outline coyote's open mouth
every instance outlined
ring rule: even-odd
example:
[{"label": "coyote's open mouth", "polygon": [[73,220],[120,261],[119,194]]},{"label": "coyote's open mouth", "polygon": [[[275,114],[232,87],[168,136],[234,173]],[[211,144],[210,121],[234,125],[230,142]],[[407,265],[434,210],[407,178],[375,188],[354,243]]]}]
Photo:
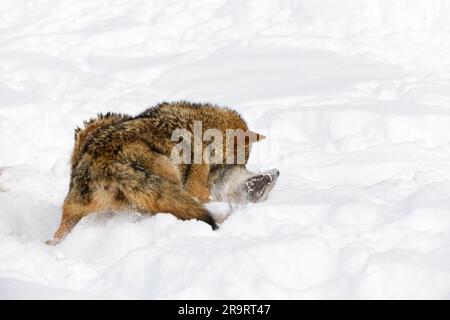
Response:
[{"label": "coyote's open mouth", "polygon": [[261,202],[267,199],[271,191],[274,187],[280,174],[279,170],[273,169],[260,173],[254,173],[250,171],[244,166],[228,166],[223,169],[224,172],[220,172],[221,177],[212,187],[212,194],[213,200],[227,202],[231,204],[241,204]]},{"label": "coyote's open mouth", "polygon": [[275,185],[280,173],[277,169],[273,169],[268,171],[251,177],[246,180],[242,186],[242,190],[247,196],[247,200],[250,202],[260,202],[266,200],[270,192]]}]

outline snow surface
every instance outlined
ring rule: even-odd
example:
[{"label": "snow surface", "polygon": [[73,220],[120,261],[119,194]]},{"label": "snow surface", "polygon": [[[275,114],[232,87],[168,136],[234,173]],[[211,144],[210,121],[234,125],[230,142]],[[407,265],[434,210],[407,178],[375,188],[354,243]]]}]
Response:
[{"label": "snow surface", "polygon": [[[445,0],[316,0],[120,1],[28,1],[4,0],[0,1],[0,261],[0,298],[267,298],[272,299],[287,298],[450,298],[450,23],[450,2]],[[141,218],[131,213],[99,214],[85,218],[61,244],[51,247],[44,244],[57,227],[69,180],[69,161],[75,127],[98,112],[114,111],[136,114],[159,101],[182,99],[217,103],[239,109],[253,129],[269,136],[252,155],[252,169],[278,168],[282,174],[268,201],[239,208],[214,233],[206,224],[195,221],[179,221],[167,214]],[[275,148],[264,148],[271,141]]]}]

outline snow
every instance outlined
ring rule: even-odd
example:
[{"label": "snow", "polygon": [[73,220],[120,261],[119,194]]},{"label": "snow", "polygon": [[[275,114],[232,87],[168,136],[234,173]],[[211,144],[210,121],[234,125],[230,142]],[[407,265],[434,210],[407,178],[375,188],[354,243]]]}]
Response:
[{"label": "snow", "polygon": [[[450,2],[443,0],[371,0],[324,0],[268,1],[257,0],[177,1],[26,1],[2,0],[0,8],[0,298],[180,298],[349,299],[450,298],[450,23]],[[45,245],[59,223],[62,203],[68,188],[70,154],[73,144],[73,128],[97,113],[109,111],[137,114],[157,102],[182,99],[229,105],[241,112],[253,129],[268,136],[252,154],[251,170],[280,169],[281,175],[267,202],[238,207],[215,233],[204,222],[180,221],[167,213],[145,218],[128,212],[95,214],[84,219],[57,247]],[[224,212],[226,206],[212,203],[210,209]]]}]

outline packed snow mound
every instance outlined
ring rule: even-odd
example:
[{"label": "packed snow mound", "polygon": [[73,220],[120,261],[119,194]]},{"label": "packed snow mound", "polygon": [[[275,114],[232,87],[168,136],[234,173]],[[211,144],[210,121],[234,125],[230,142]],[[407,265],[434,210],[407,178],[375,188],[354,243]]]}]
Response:
[{"label": "packed snow mound", "polygon": [[[377,0],[219,1],[63,1],[7,1],[0,4],[0,298],[270,298],[450,298],[450,23],[450,2],[442,0]],[[61,244],[52,247],[45,244],[58,225],[70,178],[69,160],[73,142],[73,129],[97,113],[110,111],[137,114],[157,102],[183,99],[231,106],[241,112],[251,127],[269,138],[255,146],[250,162],[252,171],[278,168],[282,175],[267,202],[238,207],[214,233],[208,225],[197,221],[180,221],[171,215],[139,216],[131,212],[101,213],[84,218]],[[227,211],[227,205],[212,203],[211,211]]]}]

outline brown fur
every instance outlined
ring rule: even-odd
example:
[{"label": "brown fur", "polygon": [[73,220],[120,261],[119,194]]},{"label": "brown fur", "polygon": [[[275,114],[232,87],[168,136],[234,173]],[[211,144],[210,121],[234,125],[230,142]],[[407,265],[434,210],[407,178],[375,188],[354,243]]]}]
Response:
[{"label": "brown fur", "polygon": [[[209,178],[211,168],[209,164],[175,165],[169,159],[172,149],[177,142],[171,141],[172,131],[182,128],[193,132],[194,121],[202,121],[203,131],[212,128],[220,130],[225,135],[226,129],[248,129],[246,123],[238,113],[228,108],[222,108],[209,104],[194,104],[186,102],[160,103],[135,117],[118,114],[100,115],[86,123],[83,129],[76,129],[74,148],[71,161],[72,170],[69,191],[64,203],[61,224],[54,236],[54,242],[62,239],[76,224],[81,218],[91,213],[107,210],[118,210],[131,209],[139,212],[152,214],[160,212],[171,213],[182,220],[197,219],[209,224],[215,229],[217,227],[209,212],[201,203],[208,202],[210,197]],[[245,147],[245,161],[250,153],[250,142]],[[258,140],[264,138],[258,134]]]}]

